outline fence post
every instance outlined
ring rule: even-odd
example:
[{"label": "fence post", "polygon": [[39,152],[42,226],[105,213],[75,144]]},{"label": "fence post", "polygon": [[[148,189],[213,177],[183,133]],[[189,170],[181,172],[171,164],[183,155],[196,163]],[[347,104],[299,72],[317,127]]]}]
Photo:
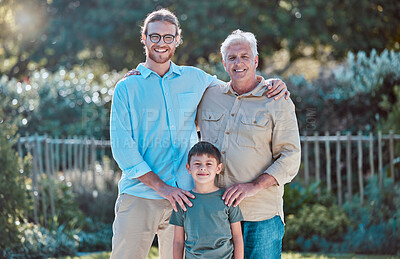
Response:
[{"label": "fence post", "polygon": [[[314,152],[315,158],[315,166],[316,180],[317,182],[321,183],[320,173],[320,164],[319,147],[318,132],[314,132],[314,138],[315,136],[314,144],[315,154]],[[318,187],[317,192],[318,197],[320,193],[320,188],[321,184]]]},{"label": "fence post", "polygon": [[369,156],[370,164],[371,176],[373,177],[375,173],[374,170],[374,165],[373,148],[373,135],[371,131],[369,134]]},{"label": "fence post", "polygon": [[45,136],[44,142],[45,146],[45,160],[46,172],[45,170],[48,179],[49,191],[50,201],[50,205],[52,216],[52,221],[54,221],[55,217],[55,209],[54,200],[53,183],[51,173],[51,154],[49,145],[51,145],[50,141],[47,137],[47,133]]},{"label": "fence post", "polygon": [[346,152],[346,158],[347,176],[347,185],[348,197],[348,201],[351,202],[352,200],[352,179],[351,160],[351,137],[350,132],[347,132],[346,137],[347,135]]},{"label": "fence post", "polygon": [[331,158],[330,147],[330,143],[328,137],[329,139],[329,133],[327,130],[325,133],[326,138],[325,143],[326,163],[327,179],[327,190],[329,194],[331,191]]},{"label": "fence post", "polygon": [[304,162],[305,180],[305,184],[308,185],[309,183],[309,171],[308,154],[309,152],[308,147],[308,142],[307,131],[304,131],[304,152],[303,156]]},{"label": "fence post", "polygon": [[60,169],[60,147],[61,145],[59,136],[56,136],[56,139],[58,143],[54,143],[55,147],[55,154],[56,158],[55,163],[55,172],[58,173]]},{"label": "fence post", "polygon": [[18,149],[18,153],[20,158],[23,158],[22,145],[21,136],[20,138],[19,136],[17,145]]},{"label": "fence post", "polygon": [[67,181],[67,146],[65,142],[65,139],[62,138],[61,141],[61,153],[62,153],[61,157],[62,171],[65,181]]},{"label": "fence post", "polygon": [[29,140],[29,136],[27,132],[26,137],[26,146],[27,152],[31,154],[32,158],[32,162],[33,168],[31,178],[32,176],[32,190],[34,205],[34,220],[35,224],[39,223],[38,211],[39,201],[38,199],[39,191],[37,180],[38,168],[36,160],[35,151],[35,146],[31,147],[31,144]]},{"label": "fence post", "polygon": [[363,158],[362,147],[362,133],[360,130],[358,133],[358,174],[360,193],[360,201],[361,205],[363,204],[364,192],[363,180],[362,163]]},{"label": "fence post", "polygon": [[379,177],[379,187],[382,188],[383,174],[383,169],[382,146],[382,132],[380,131],[378,131],[378,159]]},{"label": "fence post", "polygon": [[41,147],[41,145],[38,134],[36,132],[35,136],[36,146],[36,155],[38,159],[39,163],[39,171],[38,178],[40,182],[39,187],[42,197],[42,202],[43,220],[43,224],[46,228],[47,224],[47,205],[45,189],[45,185],[42,176],[43,171],[44,173],[43,165]]},{"label": "fence post", "polygon": [[340,134],[340,133],[338,130],[336,133],[337,140],[336,141],[336,169],[337,185],[338,202],[340,207],[343,204],[342,191],[341,169],[341,163],[340,165],[341,155]]},{"label": "fence post", "polygon": [[88,161],[89,163],[89,149],[88,138],[86,135],[84,138],[84,147],[83,164],[83,172],[85,177],[84,178],[85,186],[87,186],[89,182]]},{"label": "fence post", "polygon": [[391,177],[393,180],[394,182],[395,178],[394,163],[394,132],[395,131],[391,130],[389,132],[389,145],[390,169]]},{"label": "fence post", "polygon": [[96,170],[95,166],[96,154],[96,149],[95,140],[93,136],[91,139],[91,166],[93,186],[93,190],[97,190],[96,181]]}]

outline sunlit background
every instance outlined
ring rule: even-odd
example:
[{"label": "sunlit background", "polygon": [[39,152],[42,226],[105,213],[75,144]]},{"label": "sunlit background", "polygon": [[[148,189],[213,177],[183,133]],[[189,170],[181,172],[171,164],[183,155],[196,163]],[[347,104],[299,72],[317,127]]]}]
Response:
[{"label": "sunlit background", "polygon": [[109,147],[109,113],[114,86],[126,72],[145,60],[143,47],[140,41],[140,27],[147,14],[156,9],[167,8],[176,14],[181,23],[183,42],[172,59],[176,64],[196,66],[224,80],[230,79],[224,70],[219,52],[220,45],[229,33],[236,29],[253,32],[257,37],[260,60],[258,73],[266,77],[279,77],[285,81],[295,104],[302,140],[303,158],[299,176],[285,190],[285,212],[288,217],[283,250],[303,252],[381,254],[399,255],[400,251],[400,134],[400,1],[334,0],[275,1],[257,0],[151,0],[147,1],[129,0],[0,0],[0,208],[0,238],[1,258],[53,257],[87,251],[109,251],[116,187],[120,171],[113,161]]}]

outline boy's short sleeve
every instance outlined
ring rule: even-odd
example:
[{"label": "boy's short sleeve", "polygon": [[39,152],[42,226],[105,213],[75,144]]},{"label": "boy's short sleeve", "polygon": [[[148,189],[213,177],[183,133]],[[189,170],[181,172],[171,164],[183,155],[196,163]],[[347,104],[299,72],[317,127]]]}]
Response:
[{"label": "boy's short sleeve", "polygon": [[229,221],[230,223],[234,223],[239,221],[243,221],[243,217],[239,206],[234,207],[233,205],[229,207],[229,216],[228,214]]},{"label": "boy's short sleeve", "polygon": [[182,209],[178,206],[178,212],[176,212],[173,210],[171,215],[169,223],[173,225],[184,227],[184,213]]}]

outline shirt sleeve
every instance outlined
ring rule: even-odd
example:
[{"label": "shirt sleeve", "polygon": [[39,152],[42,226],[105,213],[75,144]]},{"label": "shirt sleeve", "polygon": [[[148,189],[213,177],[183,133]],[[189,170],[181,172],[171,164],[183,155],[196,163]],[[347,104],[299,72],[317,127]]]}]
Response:
[{"label": "shirt sleeve", "polygon": [[184,213],[180,206],[178,206],[178,212],[176,212],[173,210],[171,215],[169,223],[173,225],[184,227]]},{"label": "shirt sleeve", "polygon": [[136,119],[131,113],[129,107],[127,90],[124,81],[120,81],[116,86],[114,91],[111,109],[110,124],[110,131],[111,147],[114,158],[121,169],[127,175],[129,179],[137,178],[151,171],[152,170],[144,160],[138,149],[138,146],[132,131],[132,120]]},{"label": "shirt sleeve", "polygon": [[279,185],[283,185],[291,181],[296,175],[299,169],[301,156],[300,138],[294,105],[291,100],[284,100],[283,98],[276,101],[278,107],[274,115],[274,125],[272,141],[272,154],[275,161],[265,172],[274,177],[277,181]]},{"label": "shirt sleeve", "polygon": [[229,213],[228,218],[230,223],[234,223],[239,221],[243,221],[243,217],[239,206],[233,207],[235,206],[230,206],[228,212]]}]

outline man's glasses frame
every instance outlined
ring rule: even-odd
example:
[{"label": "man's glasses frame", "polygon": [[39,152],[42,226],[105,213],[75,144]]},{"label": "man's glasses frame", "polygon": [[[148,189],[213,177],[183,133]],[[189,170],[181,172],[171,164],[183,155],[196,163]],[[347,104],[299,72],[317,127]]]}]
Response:
[{"label": "man's glasses frame", "polygon": [[169,34],[161,35],[157,33],[151,33],[153,34],[148,34],[149,38],[152,43],[159,43],[162,37],[163,39],[163,40],[166,44],[170,44],[173,43],[176,37],[176,35]]}]

